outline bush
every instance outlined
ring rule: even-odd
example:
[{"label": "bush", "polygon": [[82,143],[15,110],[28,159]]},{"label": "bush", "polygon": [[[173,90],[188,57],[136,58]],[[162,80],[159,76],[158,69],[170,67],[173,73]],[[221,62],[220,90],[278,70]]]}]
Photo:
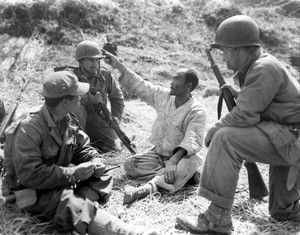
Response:
[{"label": "bush", "polygon": [[260,40],[268,47],[280,46],[284,44],[285,43],[283,37],[278,33],[278,29],[277,31],[273,29],[267,28],[261,28],[260,31]]},{"label": "bush", "polygon": [[66,0],[62,1],[52,0],[50,1],[37,1],[31,4],[27,3],[16,3],[13,5],[0,5],[0,27],[0,33],[18,37],[31,37],[37,31],[45,37],[48,43],[69,43],[77,42],[78,37],[70,35],[74,33],[80,35],[80,30],[89,30],[104,33],[108,30],[115,27],[115,17],[117,13],[116,9],[101,6],[87,1],[73,0]]},{"label": "bush", "polygon": [[17,5],[10,5],[3,9],[2,14],[2,20],[4,21],[2,24],[3,27],[0,28],[0,33],[6,33],[13,36],[20,37],[18,36],[30,37],[32,34],[34,29],[30,10],[26,4],[19,4]]},{"label": "bush", "polygon": [[234,7],[229,7],[231,8],[221,8],[209,13],[203,14],[204,22],[205,20],[206,25],[215,29],[221,24],[221,22],[230,17],[236,15],[240,15],[242,14],[240,10],[239,9]]}]

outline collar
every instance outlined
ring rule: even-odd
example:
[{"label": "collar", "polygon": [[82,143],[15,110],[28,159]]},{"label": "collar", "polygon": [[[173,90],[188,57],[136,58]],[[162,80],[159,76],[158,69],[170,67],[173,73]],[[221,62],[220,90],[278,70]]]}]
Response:
[{"label": "collar", "polygon": [[41,111],[49,127],[55,127],[57,125],[56,123],[57,119],[55,122],[54,114],[51,111],[47,106],[45,103],[41,108]]},{"label": "collar", "polygon": [[260,56],[262,52],[260,47],[259,47],[253,51],[250,55],[248,59],[240,69],[235,73],[233,77],[239,81],[239,84],[241,88],[244,84],[246,75],[249,69],[252,65]]}]

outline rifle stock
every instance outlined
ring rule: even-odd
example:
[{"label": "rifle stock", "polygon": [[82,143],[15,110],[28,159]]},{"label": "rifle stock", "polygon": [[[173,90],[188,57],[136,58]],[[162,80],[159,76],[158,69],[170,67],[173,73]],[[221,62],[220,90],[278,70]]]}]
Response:
[{"label": "rifle stock", "polygon": [[[256,163],[245,162],[245,166],[247,170],[248,176],[249,188],[250,198],[260,199],[266,196],[268,196],[268,192],[267,188],[259,171],[258,167]],[[218,81],[219,85],[219,87],[222,87],[226,83],[218,67],[215,63],[212,57],[211,52],[212,48],[206,48],[205,51],[207,56],[209,60],[214,73]],[[236,106],[236,104],[232,95],[229,89],[228,90],[227,88],[222,90],[222,94],[229,112],[230,111]]]}]

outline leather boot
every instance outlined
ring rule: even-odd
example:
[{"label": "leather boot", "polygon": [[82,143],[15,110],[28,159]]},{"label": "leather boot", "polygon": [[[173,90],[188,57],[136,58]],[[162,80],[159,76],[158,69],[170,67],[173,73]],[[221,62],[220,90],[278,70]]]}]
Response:
[{"label": "leather boot", "polygon": [[147,235],[159,235],[156,231],[144,228],[139,226],[127,224],[116,217],[110,214],[104,210],[99,208],[98,209],[94,218],[89,224],[87,229],[87,233],[93,235]]},{"label": "leather boot", "polygon": [[217,206],[211,203],[211,204],[207,210],[207,211],[202,214],[198,216],[178,216],[176,220],[179,225],[184,229],[190,232],[198,234],[203,233],[209,233],[209,232],[225,234],[230,234],[233,227],[231,218],[231,214],[230,210],[227,210],[223,208]]}]

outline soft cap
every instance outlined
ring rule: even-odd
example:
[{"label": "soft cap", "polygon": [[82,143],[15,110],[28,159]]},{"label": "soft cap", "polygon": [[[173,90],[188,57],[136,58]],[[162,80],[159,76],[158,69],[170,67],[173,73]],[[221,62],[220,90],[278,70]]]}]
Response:
[{"label": "soft cap", "polygon": [[51,98],[57,98],[69,95],[75,96],[79,96],[85,94],[89,91],[90,85],[87,83],[83,83],[78,81],[78,79],[76,75],[68,71],[59,71],[50,74],[46,76],[43,86],[43,93],[44,97]]}]

